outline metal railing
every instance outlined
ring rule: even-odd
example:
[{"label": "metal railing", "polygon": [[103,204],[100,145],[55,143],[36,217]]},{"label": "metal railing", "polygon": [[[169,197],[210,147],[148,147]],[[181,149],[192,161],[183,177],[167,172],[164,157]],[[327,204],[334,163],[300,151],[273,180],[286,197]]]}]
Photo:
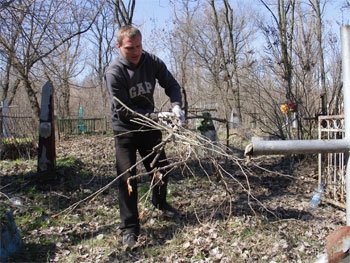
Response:
[{"label": "metal railing", "polygon": [[89,133],[87,134],[98,133],[106,133],[107,129],[107,119],[108,118],[105,117],[101,118],[85,118],[63,119],[57,119],[58,129],[57,128],[59,137],[60,136],[65,135],[73,135],[84,134]]},{"label": "metal railing", "polygon": [[38,127],[37,122],[34,118],[27,116],[22,116],[18,114],[13,114],[11,115],[0,115],[0,160],[7,159],[14,160],[20,158],[30,159],[37,155],[37,141],[38,137],[37,132]]},{"label": "metal railing", "polygon": [[[318,153],[318,176],[319,186],[322,182],[325,186],[324,191],[324,197],[323,199],[327,202],[335,205],[342,208],[345,208],[345,202],[346,198],[345,191],[345,174],[344,152],[335,153]],[[345,138],[344,115],[336,115],[332,116],[318,116],[318,138],[322,140],[326,140],[341,139]]]},{"label": "metal railing", "polygon": [[0,115],[0,139],[9,138],[31,138],[36,139],[37,137],[37,122],[32,117],[28,116],[24,116],[17,114],[14,114],[10,115]]}]

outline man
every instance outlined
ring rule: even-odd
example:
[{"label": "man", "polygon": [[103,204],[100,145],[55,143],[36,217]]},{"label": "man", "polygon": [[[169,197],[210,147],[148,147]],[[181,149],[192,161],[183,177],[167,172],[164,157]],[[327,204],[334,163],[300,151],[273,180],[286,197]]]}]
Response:
[{"label": "man", "polygon": [[[142,49],[142,36],[140,31],[131,24],[120,28],[117,35],[117,47],[121,54],[108,67],[105,74],[105,79],[111,102],[113,129],[115,137],[115,147],[117,176],[123,175],[117,181],[119,193],[118,195],[123,243],[128,247],[134,246],[140,233],[140,226],[137,202],[138,196],[136,179],[130,180],[132,191],[128,191],[127,179],[136,174],[136,168],[128,169],[136,163],[137,150],[142,158],[152,153],[154,147],[160,143],[162,138],[161,132],[162,131],[135,123],[132,119],[139,118],[136,113],[141,114],[152,119],[156,120],[158,115],[154,112],[155,108],[153,95],[157,79],[160,86],[164,89],[166,94],[170,99],[173,114],[183,121],[184,115],[181,109],[182,99],[180,86],[169,71],[163,61]],[[176,210],[166,202],[166,197],[168,178],[166,171],[162,171],[163,177],[161,181],[153,185],[152,204],[162,211],[167,215],[171,216],[176,214]],[[159,168],[167,165],[165,152],[162,150],[154,166]],[[143,161],[146,171],[152,171],[151,164],[158,152],[154,152],[151,156]]]}]

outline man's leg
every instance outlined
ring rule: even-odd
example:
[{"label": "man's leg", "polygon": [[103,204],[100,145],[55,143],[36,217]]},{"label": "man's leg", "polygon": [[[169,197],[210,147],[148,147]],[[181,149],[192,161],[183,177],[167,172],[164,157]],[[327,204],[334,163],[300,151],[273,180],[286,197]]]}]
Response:
[{"label": "man's leg", "polygon": [[[167,170],[161,170],[160,172],[162,176],[161,180],[157,180],[157,178],[153,178],[153,182],[152,189],[153,187],[152,197],[152,201],[153,205],[159,209],[164,211],[168,216],[173,216],[178,213],[173,207],[168,204],[166,200],[168,180],[169,175]],[[162,140],[162,136],[161,131],[157,130],[146,132],[142,135],[142,141],[143,143],[139,150],[140,154],[142,157],[146,156],[152,152],[154,147],[160,144]],[[154,152],[150,157],[144,160],[144,165],[147,171],[151,171],[155,168],[158,168],[166,166],[169,164],[167,160],[166,155],[163,149],[158,156],[158,152]],[[154,164],[154,168],[150,166],[156,156],[157,158],[158,158]]]},{"label": "man's leg", "polygon": [[120,228],[122,230],[124,243],[131,243],[136,240],[139,234],[140,228],[138,209],[138,202],[137,179],[130,180],[130,184],[132,188],[132,192],[129,192],[127,184],[127,179],[136,174],[136,168],[134,168],[130,171],[126,172],[129,168],[135,164],[136,160],[136,147],[134,143],[133,133],[124,134],[115,132],[115,146],[116,166],[117,176],[122,176],[117,180],[118,190],[118,197],[121,223]]}]

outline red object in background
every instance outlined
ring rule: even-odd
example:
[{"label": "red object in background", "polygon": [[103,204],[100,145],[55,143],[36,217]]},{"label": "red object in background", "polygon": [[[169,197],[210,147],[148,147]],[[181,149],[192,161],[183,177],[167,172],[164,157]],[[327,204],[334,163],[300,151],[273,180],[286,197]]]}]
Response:
[{"label": "red object in background", "polygon": [[286,103],[288,104],[288,105],[291,111],[291,112],[295,112],[296,110],[296,105],[290,101]]}]

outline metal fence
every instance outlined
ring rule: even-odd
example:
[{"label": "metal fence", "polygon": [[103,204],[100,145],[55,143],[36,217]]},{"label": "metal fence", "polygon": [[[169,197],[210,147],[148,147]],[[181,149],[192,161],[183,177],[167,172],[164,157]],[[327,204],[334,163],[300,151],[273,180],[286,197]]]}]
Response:
[{"label": "metal fence", "polygon": [[13,113],[10,115],[0,115],[0,160],[7,159],[13,159],[24,158],[28,159],[32,158],[37,155],[38,122],[34,118]]},{"label": "metal fence", "polygon": [[29,138],[33,139],[37,137],[38,126],[38,122],[36,121],[31,117],[21,115],[17,114],[13,114],[9,115],[0,115],[0,129],[1,127],[0,135],[0,139],[13,138]]},{"label": "metal fence", "polygon": [[[345,186],[345,172],[346,172],[344,160],[344,153],[320,153],[318,156],[318,175],[319,183],[325,183],[324,196],[324,200],[335,205],[340,207],[345,208],[346,199]],[[319,139],[327,140],[334,139],[342,139],[345,137],[344,116],[342,115],[336,115],[334,116],[319,116],[318,121],[318,135]]]},{"label": "metal fence", "polygon": [[63,119],[58,119],[57,121],[58,131],[58,136],[67,135],[90,134],[95,133],[102,133],[102,134],[106,133],[107,129],[107,119],[108,118],[105,117],[101,118],[85,118]]}]

